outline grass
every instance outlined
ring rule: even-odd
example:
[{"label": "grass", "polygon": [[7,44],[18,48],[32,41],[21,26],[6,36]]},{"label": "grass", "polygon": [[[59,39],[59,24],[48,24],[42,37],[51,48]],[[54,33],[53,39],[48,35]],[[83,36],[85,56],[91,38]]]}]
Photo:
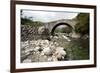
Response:
[{"label": "grass", "polygon": [[64,49],[66,52],[65,60],[85,60],[89,59],[89,46],[88,39],[82,40],[84,39],[73,39],[69,42],[62,38],[63,39],[53,39],[60,44],[60,46],[64,47]]},{"label": "grass", "polygon": [[[89,59],[89,50],[88,41],[86,40],[79,39],[71,41],[68,45],[65,45],[65,50],[67,54],[67,56],[68,58],[66,59],[71,60],[85,60]],[[85,43],[85,44],[82,43],[86,42]]]}]

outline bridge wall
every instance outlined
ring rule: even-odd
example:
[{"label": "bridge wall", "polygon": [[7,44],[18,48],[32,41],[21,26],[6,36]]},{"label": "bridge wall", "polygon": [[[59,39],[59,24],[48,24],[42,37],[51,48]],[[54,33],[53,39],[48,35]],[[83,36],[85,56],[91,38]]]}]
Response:
[{"label": "bridge wall", "polygon": [[77,22],[76,20],[60,20],[56,21],[48,23],[45,24],[46,28],[48,28],[50,32],[52,31],[53,27],[60,23],[64,23],[69,24],[74,30],[74,27]]}]

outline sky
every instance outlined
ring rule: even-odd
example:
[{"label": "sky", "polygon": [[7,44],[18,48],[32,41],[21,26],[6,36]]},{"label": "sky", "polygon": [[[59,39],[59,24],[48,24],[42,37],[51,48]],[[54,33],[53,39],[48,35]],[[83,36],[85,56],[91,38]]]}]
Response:
[{"label": "sky", "polygon": [[26,10],[22,10],[22,17],[32,17],[32,20],[35,21],[48,22],[54,21],[62,19],[72,19],[76,17],[78,13],[70,12],[59,12],[55,11],[57,12],[53,11],[38,11]]}]

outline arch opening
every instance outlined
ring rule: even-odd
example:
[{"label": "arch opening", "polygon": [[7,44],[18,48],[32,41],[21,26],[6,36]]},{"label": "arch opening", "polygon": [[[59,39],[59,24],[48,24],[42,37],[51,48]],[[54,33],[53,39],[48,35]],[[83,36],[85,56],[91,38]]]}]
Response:
[{"label": "arch opening", "polygon": [[69,32],[71,32],[73,28],[72,27],[72,26],[67,23],[59,23],[55,25],[51,31],[51,35],[54,36],[55,35],[55,31],[59,26],[64,25],[68,27],[68,29],[69,27],[71,31]]}]

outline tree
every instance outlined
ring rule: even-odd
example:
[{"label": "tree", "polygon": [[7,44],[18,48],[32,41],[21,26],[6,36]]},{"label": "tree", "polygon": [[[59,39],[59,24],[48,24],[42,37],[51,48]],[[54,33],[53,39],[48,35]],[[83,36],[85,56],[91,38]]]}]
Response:
[{"label": "tree", "polygon": [[82,35],[87,34],[89,34],[89,13],[79,13],[76,18],[79,22],[75,25],[75,31],[82,34]]}]

